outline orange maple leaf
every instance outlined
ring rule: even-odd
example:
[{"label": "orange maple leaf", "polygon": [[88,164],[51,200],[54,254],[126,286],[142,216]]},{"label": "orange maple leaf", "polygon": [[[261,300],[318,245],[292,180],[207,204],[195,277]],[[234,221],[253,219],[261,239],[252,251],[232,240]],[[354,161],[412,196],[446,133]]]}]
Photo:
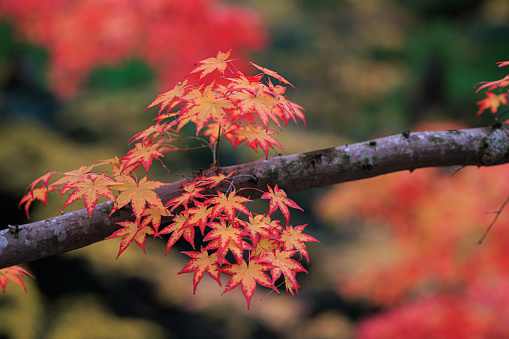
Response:
[{"label": "orange maple leaf", "polygon": [[218,191],[218,196],[207,200],[207,204],[216,204],[213,208],[213,215],[216,216],[223,211],[230,220],[234,220],[236,211],[237,210],[245,214],[249,215],[251,213],[249,211],[243,203],[253,201],[249,199],[241,196],[236,196],[236,190],[231,191],[227,197],[223,192]]},{"label": "orange maple leaf", "polygon": [[142,216],[145,216],[144,223],[146,220],[147,224],[152,222],[152,226],[156,232],[156,235],[158,235],[158,231],[160,226],[162,216],[171,216],[171,215],[167,209],[160,209],[159,207],[155,206],[148,206],[150,207],[146,208]]},{"label": "orange maple leaf", "polygon": [[172,211],[176,208],[182,204],[186,210],[188,207],[188,203],[193,200],[199,198],[205,198],[200,192],[204,190],[205,188],[199,186],[201,182],[197,178],[193,182],[189,183],[182,183],[182,187],[185,192],[179,196],[167,202],[166,206],[172,206],[171,211]]},{"label": "orange maple leaf", "polygon": [[236,147],[245,140],[246,142],[246,146],[253,148],[254,152],[258,150],[258,146],[260,146],[264,152],[267,160],[268,157],[269,147],[274,148],[275,145],[283,150],[285,150],[281,145],[275,138],[271,137],[271,135],[277,133],[277,132],[267,129],[263,129],[261,125],[257,125],[253,127],[252,125],[248,125],[245,127],[240,127],[233,131],[236,135],[234,147]]},{"label": "orange maple leaf", "polygon": [[209,209],[209,205],[204,203],[199,202],[195,202],[195,207],[187,209],[181,212],[191,215],[190,216],[186,223],[190,226],[198,226],[203,235],[208,222],[208,219],[212,217],[212,209]]},{"label": "orange maple leaf", "polygon": [[263,67],[257,65],[251,62],[250,61],[251,64],[260,70],[264,73],[277,79],[281,82],[285,83],[289,85],[295,89],[296,91],[300,93],[295,87],[293,84],[292,84],[287,80],[281,76],[276,72]]},{"label": "orange maple leaf", "polygon": [[259,262],[266,262],[274,266],[271,270],[272,282],[275,283],[279,277],[283,274],[286,280],[290,281],[294,286],[298,284],[295,276],[297,272],[303,272],[307,273],[307,271],[300,263],[295,260],[291,258],[297,251],[293,250],[289,251],[287,250],[281,251],[281,249],[277,249],[273,252],[266,253],[263,257],[259,259]]},{"label": "orange maple leaf", "polygon": [[255,215],[254,219],[251,215],[248,222],[243,222],[244,229],[245,233],[249,234],[252,242],[253,246],[257,246],[260,236],[267,238],[271,238],[271,231],[273,227],[270,223],[265,222],[270,221],[270,217],[263,215]]},{"label": "orange maple leaf", "polygon": [[94,179],[93,181],[89,176],[80,178],[82,179],[71,183],[67,182],[65,186],[69,189],[75,189],[69,196],[61,210],[83,197],[85,205],[90,217],[100,195],[109,199],[114,200],[116,199],[111,191],[110,186],[115,185],[115,181],[103,173]]},{"label": "orange maple leaf", "polygon": [[133,239],[142,249],[145,253],[145,239],[146,235],[154,235],[155,231],[146,223],[140,224],[136,222],[127,221],[125,222],[117,222],[118,225],[122,226],[122,228],[116,231],[105,239],[110,239],[119,237],[123,237],[120,243],[119,251],[116,258],[118,258],[123,251],[132,243]]},{"label": "orange maple leaf", "polygon": [[161,125],[158,121],[155,125],[150,126],[146,129],[140,132],[135,135],[130,139],[129,144],[135,141],[140,139],[144,142],[149,140],[151,141],[155,139],[158,135],[162,136],[166,134],[171,138],[177,135],[177,132],[173,129],[173,125],[167,122],[161,123]]},{"label": "orange maple leaf", "polygon": [[294,201],[288,198],[284,190],[279,189],[277,183],[273,190],[268,184],[267,186],[269,191],[261,196],[261,199],[270,199],[270,203],[268,215],[272,214],[275,211],[279,208],[285,217],[287,221],[287,225],[288,225],[290,214],[287,206],[297,209],[302,211],[303,209],[297,205]]},{"label": "orange maple leaf", "polygon": [[503,105],[507,105],[508,104],[508,100],[507,99],[508,93],[503,93],[498,95],[490,92],[486,92],[486,98],[477,102],[477,105],[479,105],[479,110],[477,111],[477,115],[481,115],[483,111],[489,108],[490,109],[492,113],[497,113],[496,112],[501,104]]},{"label": "orange maple leaf", "polygon": [[193,294],[195,294],[198,283],[200,282],[206,272],[208,272],[211,277],[218,282],[219,286],[221,286],[220,275],[219,267],[217,262],[218,258],[216,253],[209,255],[207,250],[202,249],[202,252],[194,251],[187,251],[181,252],[192,258],[181,270],[178,274],[189,273],[194,271],[193,282]]},{"label": "orange maple leaf", "polygon": [[242,290],[247,302],[247,307],[249,311],[251,300],[256,288],[256,284],[277,290],[268,275],[263,272],[272,268],[271,264],[250,261],[248,264],[244,259],[240,264],[235,264],[229,265],[221,269],[222,272],[232,275],[223,293],[223,294],[231,290],[241,284]]},{"label": "orange maple leaf", "polygon": [[188,224],[187,221],[189,217],[189,214],[179,214],[173,219],[173,223],[163,229],[159,234],[171,234],[167,244],[166,255],[171,247],[183,236],[192,246],[194,250],[194,241],[195,231],[193,226]]},{"label": "orange maple leaf", "polygon": [[[235,256],[237,260],[242,260],[242,251],[246,246],[242,239],[242,230],[235,227],[231,225],[226,225],[225,221],[221,219],[220,223],[210,223],[209,226],[213,229],[202,239],[205,241],[209,241],[217,239],[217,244],[213,244],[217,246],[217,252],[220,264],[228,252],[228,250],[232,250],[232,252]],[[206,249],[212,249],[209,245]]]},{"label": "orange maple leaf", "polygon": [[4,293],[5,292],[7,284],[9,280],[21,286],[26,293],[26,288],[21,278],[28,276],[34,278],[34,276],[24,269],[18,266],[12,266],[6,268],[0,269],[0,285]]},{"label": "orange maple leaf", "polygon": [[25,204],[24,209],[26,213],[28,219],[30,219],[29,212],[30,207],[33,201],[38,200],[42,201],[47,207],[47,193],[51,191],[57,190],[57,188],[50,186],[49,188],[43,187],[36,188],[30,191],[23,196],[18,206],[20,207],[24,204]]},{"label": "orange maple leaf", "polygon": [[87,176],[89,173],[96,165],[94,164],[95,165],[87,166],[82,165],[79,169],[68,172],[63,173],[65,176],[58,180],[53,183],[52,185],[57,186],[63,184],[62,191],[61,189],[62,194],[65,193],[71,189],[72,188],[67,186],[75,183],[81,181],[83,177]]},{"label": "orange maple leaf", "polygon": [[281,127],[277,115],[273,111],[273,107],[277,105],[278,101],[274,98],[264,93],[263,89],[261,86],[257,91],[253,93],[246,91],[236,94],[235,99],[239,100],[238,104],[240,109],[243,114],[242,117],[243,117],[249,114],[256,113],[260,118],[262,122],[266,129],[268,130],[269,118],[273,120],[278,126],[281,130]]},{"label": "orange maple leaf", "polygon": [[130,203],[131,203],[136,219],[139,221],[145,210],[146,202],[150,206],[154,206],[164,210],[165,208],[161,201],[161,200],[153,190],[166,184],[153,180],[147,181],[147,176],[143,177],[138,183],[132,176],[122,176],[116,178],[117,182],[113,189],[120,191],[122,191],[116,199],[115,205],[110,214],[112,214],[117,210]]},{"label": "orange maple leaf", "polygon": [[32,182],[29,187],[31,192],[34,190],[36,185],[40,182],[47,188],[49,188],[49,180],[50,180],[52,175],[57,173],[60,174],[60,172],[56,171],[52,171],[48,170],[47,173],[46,173]]},{"label": "orange maple leaf", "polygon": [[217,53],[216,57],[212,57],[201,61],[198,63],[202,64],[189,73],[192,74],[197,72],[201,72],[200,79],[204,78],[208,74],[217,69],[223,75],[228,63],[232,60],[228,60],[229,55],[230,57],[231,50],[227,51],[229,52],[224,53],[220,51]]},{"label": "orange maple leaf", "polygon": [[225,109],[234,108],[234,105],[226,98],[220,95],[217,95],[212,89],[213,83],[205,88],[203,94],[190,101],[193,104],[187,110],[181,111],[180,119],[194,118],[197,129],[196,134],[198,134],[209,120],[211,118],[223,128],[228,128],[229,120]]},{"label": "orange maple leaf", "polygon": [[203,178],[203,180],[210,184],[209,187],[212,188],[220,184],[221,182],[226,180],[232,176],[235,171],[233,171],[226,175],[222,173],[219,173],[216,175]]},{"label": "orange maple leaf", "polygon": [[304,242],[320,242],[312,236],[302,233],[307,224],[294,227],[290,226],[286,226],[286,230],[281,233],[280,241],[284,244],[284,248],[286,251],[293,250],[294,248],[300,252],[301,256],[303,255],[309,263],[309,257]]},{"label": "orange maple leaf", "polygon": [[173,89],[157,96],[155,100],[144,110],[144,112],[148,109],[159,104],[161,104],[158,114],[160,114],[167,105],[169,110],[178,104],[185,95],[185,91],[187,87],[187,78],[183,83],[178,83]]},{"label": "orange maple leaf", "polygon": [[[134,165],[138,162],[142,164],[147,172],[148,172],[153,160],[154,159],[159,160],[159,158],[164,156],[162,152],[159,149],[164,140],[160,140],[156,142],[153,142],[149,140],[144,141],[136,144],[134,149],[132,149],[120,160],[125,162],[124,167],[129,167]],[[136,166],[133,167],[136,168]]]}]

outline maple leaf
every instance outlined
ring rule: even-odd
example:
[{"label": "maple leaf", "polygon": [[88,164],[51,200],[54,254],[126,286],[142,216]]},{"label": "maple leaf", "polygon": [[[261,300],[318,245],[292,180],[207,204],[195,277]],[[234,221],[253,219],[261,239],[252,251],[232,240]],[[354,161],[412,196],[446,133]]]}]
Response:
[{"label": "maple leaf", "polygon": [[47,173],[46,173],[32,182],[29,187],[32,192],[37,184],[40,182],[47,188],[49,188],[49,180],[50,180],[52,175],[57,173],[60,174],[60,172],[56,171],[52,171],[48,170]]},{"label": "maple leaf", "polygon": [[193,182],[189,183],[182,183],[182,187],[185,192],[179,196],[167,202],[166,206],[172,206],[171,211],[172,211],[179,206],[183,205],[186,210],[188,207],[188,203],[192,200],[199,198],[205,198],[200,192],[206,188],[201,187],[197,187],[200,185],[200,181],[196,178]]},{"label": "maple leaf", "polygon": [[160,225],[161,221],[161,217],[166,216],[171,216],[171,215],[167,209],[162,209],[156,206],[148,206],[150,207],[146,208],[142,216],[145,216],[144,222],[151,223],[156,233],[157,236]]},{"label": "maple leaf", "polygon": [[250,261],[248,264],[244,259],[240,264],[231,264],[221,269],[222,272],[232,275],[223,293],[223,294],[231,290],[241,284],[242,290],[247,302],[247,307],[249,311],[251,300],[256,288],[256,284],[270,288],[277,291],[268,275],[263,272],[272,268],[271,264]]},{"label": "maple leaf", "polygon": [[205,89],[203,94],[193,100],[192,101],[192,107],[181,113],[179,119],[194,118],[197,129],[196,134],[198,134],[209,120],[211,118],[223,128],[227,129],[229,121],[225,109],[233,108],[234,106],[228,99],[216,94],[212,89],[212,84]]},{"label": "maple leaf", "polygon": [[261,237],[256,245],[256,246],[251,253],[251,258],[259,257],[264,255],[268,252],[272,252],[273,251],[280,246],[277,240]]},{"label": "maple leaf", "polygon": [[270,136],[278,132],[267,129],[263,129],[261,125],[253,126],[249,125],[245,127],[238,128],[232,132],[236,134],[234,148],[244,141],[246,141],[246,146],[253,148],[254,152],[258,150],[258,146],[260,146],[264,152],[267,160],[268,158],[269,147],[275,148],[273,147],[276,146],[284,150],[280,143],[274,138]]},{"label": "maple leaf", "polygon": [[116,211],[129,203],[131,203],[135,215],[138,222],[145,210],[146,202],[150,206],[154,206],[164,210],[165,208],[160,199],[153,190],[166,184],[153,180],[147,181],[147,176],[143,177],[138,183],[132,176],[122,176],[117,178],[117,182],[113,189],[120,191],[122,191],[116,199],[114,207],[111,212],[110,215]]},{"label": "maple leaf", "polygon": [[68,172],[63,173],[65,176],[62,178],[53,183],[52,185],[57,186],[63,184],[62,190],[62,194],[66,192],[72,188],[67,186],[75,183],[81,181],[83,177],[87,176],[89,173],[96,165],[94,164],[95,165],[87,166],[81,166],[79,169]]},{"label": "maple leaf", "polygon": [[503,93],[498,95],[490,92],[486,92],[486,98],[477,102],[477,105],[479,105],[479,110],[477,111],[477,115],[481,115],[483,111],[489,108],[490,109],[492,113],[497,113],[496,112],[501,104],[505,105],[508,104],[507,98],[508,94],[509,93]]},{"label": "maple leaf", "polygon": [[276,249],[274,252],[270,252],[266,253],[263,257],[259,259],[259,262],[265,262],[270,263],[274,267],[271,269],[272,283],[275,283],[279,277],[283,274],[286,280],[290,281],[294,286],[298,284],[294,275],[298,272],[303,272],[307,273],[307,271],[300,263],[295,260],[291,258],[297,251],[293,250],[287,250],[281,251],[280,249]]},{"label": "maple leaf", "polygon": [[222,173],[219,173],[216,175],[204,178],[202,179],[210,184],[209,187],[212,188],[220,184],[221,182],[226,180],[232,176],[235,171],[233,171],[226,175]]},{"label": "maple leaf", "polygon": [[476,91],[476,93],[485,88],[492,87],[494,88],[499,87],[504,87],[508,85],[509,85],[509,75],[506,75],[505,77],[501,79],[496,81],[486,82],[479,82],[483,84],[483,85],[479,87]]},{"label": "maple leaf", "polygon": [[285,217],[287,221],[287,225],[288,225],[290,214],[287,206],[303,211],[303,209],[298,206],[294,201],[288,198],[284,190],[279,189],[277,183],[273,190],[268,184],[267,186],[269,191],[261,196],[261,199],[270,199],[269,211],[268,214],[270,215],[279,208]]},{"label": "maple leaf", "polygon": [[204,235],[205,227],[207,226],[208,220],[212,215],[212,209],[208,209],[209,205],[204,203],[195,202],[195,207],[187,209],[181,212],[191,215],[190,216],[186,223],[191,226],[198,226]]},{"label": "maple leaf", "polygon": [[131,150],[120,160],[125,162],[125,167],[133,166],[136,162],[140,162],[144,167],[147,172],[148,172],[154,158],[155,159],[159,160],[159,156],[160,157],[164,156],[162,152],[157,148],[162,144],[163,140],[158,140],[160,141],[154,143],[148,140],[147,141],[138,143],[135,146],[135,148]]},{"label": "maple leaf", "polygon": [[309,257],[304,242],[320,242],[312,236],[302,233],[307,225],[306,224],[295,227],[289,226],[281,233],[280,241],[284,244],[284,249],[288,251],[294,249],[294,248],[300,252],[301,256],[303,255],[309,263]]},{"label": "maple leaf", "polygon": [[251,62],[250,61],[251,64],[260,70],[264,73],[277,79],[281,82],[285,83],[289,85],[295,89],[296,91],[300,93],[295,87],[295,86],[281,76],[277,73],[268,69],[257,65]]},{"label": "maple leaf", "polygon": [[24,203],[24,209],[26,213],[28,219],[30,219],[29,212],[30,207],[33,201],[38,200],[42,201],[47,207],[47,193],[51,191],[57,190],[57,188],[53,187],[45,188],[47,187],[40,187],[32,190],[25,194],[22,198],[18,206],[19,207],[21,207]]},{"label": "maple leaf", "polygon": [[218,191],[218,196],[207,200],[207,204],[216,204],[213,208],[213,215],[216,216],[223,211],[230,220],[234,220],[236,211],[237,210],[248,215],[251,213],[249,211],[243,203],[253,201],[249,199],[241,196],[236,196],[236,190],[231,191],[227,197],[223,192]]},{"label": "maple leaf", "polygon": [[7,284],[9,280],[21,286],[26,293],[26,288],[21,278],[28,276],[34,279],[34,276],[24,269],[18,266],[12,266],[6,268],[0,269],[0,285],[2,288],[3,292],[5,292]]},{"label": "maple leaf", "polygon": [[271,238],[271,231],[270,231],[273,227],[269,223],[265,222],[267,220],[265,215],[255,215],[254,218],[249,215],[249,221],[243,223],[244,229],[246,233],[250,235],[253,246],[257,246],[260,236],[267,238]]},{"label": "maple leaf", "polygon": [[217,246],[218,257],[220,258],[219,262],[221,265],[223,257],[224,258],[229,250],[232,249],[232,252],[238,260],[242,260],[242,251],[245,247],[242,238],[242,230],[239,229],[231,225],[226,225],[225,221],[221,219],[220,223],[210,223],[209,226],[213,229],[207,233],[203,240],[205,241],[209,241],[217,239],[218,242],[213,246]]},{"label": "maple leaf", "polygon": [[145,239],[146,235],[155,235],[155,231],[145,222],[140,225],[138,222],[125,221],[127,222],[117,222],[118,225],[122,226],[122,228],[116,231],[105,239],[111,239],[119,237],[123,237],[122,238],[120,245],[119,251],[116,258],[118,258],[123,251],[132,243],[133,239],[142,249],[145,253]]},{"label": "maple leaf", "polygon": [[200,282],[206,272],[208,272],[211,277],[218,282],[219,286],[221,286],[220,275],[219,267],[217,262],[218,258],[216,253],[209,255],[207,250],[203,249],[201,252],[195,251],[187,251],[181,252],[192,258],[181,270],[178,274],[189,273],[194,271],[193,282],[193,294],[195,294],[198,283]]},{"label": "maple leaf", "polygon": [[243,115],[242,117],[254,112],[259,116],[264,126],[268,129],[269,118],[273,120],[278,126],[281,130],[281,127],[279,121],[276,114],[273,111],[273,107],[277,105],[278,101],[271,96],[267,95],[263,93],[263,88],[260,87],[257,92],[253,93],[246,91],[236,94],[235,98],[239,100],[239,107]]},{"label": "maple leaf", "polygon": [[224,53],[220,51],[217,53],[216,57],[212,57],[201,61],[198,63],[202,64],[190,72],[190,74],[201,72],[200,79],[204,78],[208,74],[217,69],[223,75],[228,63],[232,60],[228,60],[229,55],[230,57],[231,50],[227,51],[229,52]]},{"label": "maple leaf", "polygon": [[[100,195],[109,199],[114,200],[116,199],[111,191],[110,186],[117,184],[114,180],[104,174],[101,174],[93,180],[89,177],[84,177],[80,180],[72,183],[66,182],[66,188],[75,190],[70,195],[61,210],[83,197],[85,205],[90,217]],[[61,197],[64,193],[62,191]]]},{"label": "maple leaf", "polygon": [[[170,137],[176,136],[178,134],[173,130],[173,126],[169,123],[165,122],[161,124],[158,122],[154,125],[150,126],[146,129],[140,132],[135,135],[130,139],[129,144],[140,139],[144,142],[148,141],[152,141],[158,135],[162,136],[166,134]],[[151,137],[153,134],[157,134],[155,136]]]},{"label": "maple leaf", "polygon": [[175,106],[176,106],[185,95],[185,91],[187,87],[187,78],[183,83],[178,83],[173,89],[157,96],[155,100],[144,110],[144,112],[148,109],[159,104],[161,104],[158,114],[160,114],[167,105],[169,110]]},{"label": "maple leaf", "polygon": [[171,247],[183,236],[192,246],[194,250],[194,242],[195,231],[193,226],[188,224],[187,221],[189,217],[189,214],[179,214],[173,219],[173,223],[168,226],[158,233],[161,234],[171,234],[167,244],[166,255]]}]

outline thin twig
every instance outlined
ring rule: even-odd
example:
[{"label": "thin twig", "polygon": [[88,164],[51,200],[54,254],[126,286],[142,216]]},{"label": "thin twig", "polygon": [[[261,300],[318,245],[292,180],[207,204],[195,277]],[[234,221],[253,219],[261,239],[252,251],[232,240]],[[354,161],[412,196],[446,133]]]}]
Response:
[{"label": "thin twig", "polygon": [[482,243],[491,229],[493,225],[494,225],[501,213],[505,207],[508,202],[509,204],[509,195],[501,207],[498,211],[494,212],[495,213],[495,217],[494,218],[482,236],[476,244],[478,245],[482,244]]}]

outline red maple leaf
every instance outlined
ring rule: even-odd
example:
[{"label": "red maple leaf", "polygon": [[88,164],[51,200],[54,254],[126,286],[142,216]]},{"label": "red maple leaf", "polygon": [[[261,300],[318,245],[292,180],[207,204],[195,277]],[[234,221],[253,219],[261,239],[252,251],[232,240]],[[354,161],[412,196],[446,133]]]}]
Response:
[{"label": "red maple leaf", "polygon": [[297,251],[293,250],[288,251],[288,250],[281,251],[281,249],[277,249],[273,252],[269,252],[259,259],[259,262],[265,262],[269,263],[274,266],[271,270],[272,282],[275,283],[279,277],[283,274],[286,280],[290,281],[294,287],[298,284],[294,275],[298,272],[307,272],[301,264],[295,260],[291,258]]},{"label": "red maple leaf", "polygon": [[109,199],[114,200],[116,199],[111,191],[110,186],[117,184],[114,180],[104,174],[101,174],[93,180],[89,176],[85,177],[81,177],[81,179],[72,183],[67,182],[65,186],[69,189],[74,189],[62,208],[62,210],[67,206],[73,203],[83,197],[85,205],[90,217],[100,195]]},{"label": "red maple leaf", "polygon": [[477,102],[477,105],[479,105],[479,110],[477,111],[477,115],[479,115],[485,110],[489,108],[492,113],[496,113],[496,112],[501,104],[503,105],[507,105],[508,104],[508,100],[507,99],[508,93],[503,93],[498,95],[490,92],[486,92],[486,98]]},{"label": "red maple leaf", "polygon": [[[159,148],[164,141],[165,140],[161,140],[154,142],[148,140],[136,144],[134,149],[132,149],[120,160],[126,163],[123,165],[126,167],[131,167],[137,163],[141,163],[144,167],[147,172],[148,172],[153,160],[154,159],[159,160],[159,158],[164,156]],[[133,167],[136,168],[136,166]]]},{"label": "red maple leaf", "polygon": [[47,193],[51,191],[57,190],[57,188],[51,186],[50,188],[42,187],[36,188],[30,191],[23,196],[19,204],[19,208],[20,207],[24,204],[25,204],[24,209],[26,213],[28,219],[30,219],[29,213],[29,209],[33,201],[38,200],[42,201],[47,207]]},{"label": "red maple leaf", "polygon": [[218,191],[218,196],[207,200],[207,204],[216,204],[213,208],[213,215],[216,216],[223,211],[230,220],[235,220],[235,214],[237,210],[248,215],[251,214],[243,203],[253,201],[249,199],[241,196],[236,196],[236,191],[235,189],[226,196],[223,192]]},{"label": "red maple leaf", "polygon": [[24,269],[18,266],[12,266],[6,268],[0,269],[0,285],[3,291],[5,292],[7,284],[9,280],[21,286],[26,293],[26,288],[21,278],[27,276],[34,278],[33,275]]},{"label": "red maple leaf", "polygon": [[186,210],[188,207],[188,203],[193,200],[197,198],[205,198],[200,192],[206,188],[199,187],[201,181],[196,178],[193,182],[189,183],[182,183],[182,187],[185,192],[179,196],[167,202],[166,206],[172,206],[171,211],[177,208],[178,206],[183,205]]},{"label": "red maple leaf", "polygon": [[166,255],[171,247],[183,236],[192,246],[194,250],[194,242],[195,231],[193,226],[188,224],[187,221],[189,217],[189,214],[179,214],[173,219],[173,223],[166,227],[161,231],[157,234],[171,234],[167,244]]},{"label": "red maple leaf", "polygon": [[116,258],[118,258],[123,251],[132,243],[133,239],[142,249],[145,253],[145,239],[146,235],[154,235],[155,231],[146,223],[142,223],[141,225],[136,222],[127,221],[125,222],[117,222],[118,225],[122,226],[122,228],[116,231],[105,239],[110,239],[119,237],[123,237],[120,243],[119,251]]},{"label": "red maple leaf", "polygon": [[277,79],[281,82],[285,83],[289,85],[294,88],[297,92],[299,92],[295,87],[295,86],[274,71],[268,69],[257,65],[251,62],[251,64],[260,70],[264,73]]},{"label": "red maple leaf", "polygon": [[273,120],[278,126],[281,130],[281,127],[277,115],[273,112],[273,108],[278,104],[278,101],[273,97],[264,93],[263,87],[259,87],[257,92],[252,93],[247,91],[243,91],[235,95],[235,99],[239,100],[238,105],[243,115],[241,116],[243,117],[249,114],[256,113],[260,118],[262,122],[266,129],[268,130],[269,118]]},{"label": "red maple leaf", "polygon": [[181,269],[181,271],[177,274],[190,273],[194,271],[193,282],[193,294],[195,294],[198,283],[200,282],[206,272],[208,272],[211,277],[218,282],[219,286],[221,286],[220,275],[219,267],[217,261],[217,254],[215,253],[209,255],[207,250],[203,249],[201,252],[195,251],[187,251],[181,252],[193,258]]},{"label": "red maple leaf", "polygon": [[268,215],[272,214],[275,211],[279,208],[285,217],[287,221],[287,226],[290,218],[290,214],[287,206],[297,209],[302,210],[294,201],[288,198],[284,190],[279,189],[277,183],[273,190],[268,184],[267,186],[269,191],[261,196],[261,199],[270,199],[270,203]]},{"label": "red maple leaf", "polygon": [[[206,241],[217,240],[218,242],[214,244],[217,248],[217,252],[220,264],[222,264],[222,261],[230,249],[235,256],[237,260],[242,260],[242,252],[246,244],[242,239],[242,230],[233,226],[232,224],[226,225],[225,221],[221,219],[220,223],[210,223],[209,226],[213,229],[207,233],[203,240]],[[207,249],[211,249],[212,245],[208,245]]]},{"label": "red maple leaf", "polygon": [[257,246],[260,236],[267,238],[271,238],[271,231],[273,227],[270,223],[265,222],[270,221],[270,217],[266,217],[265,215],[255,215],[254,219],[251,215],[248,222],[243,222],[244,232],[250,235],[253,246]]},{"label": "red maple leaf", "polygon": [[181,212],[191,215],[190,216],[186,223],[190,226],[198,226],[203,234],[208,223],[208,219],[212,217],[212,209],[209,209],[209,205],[204,203],[199,202],[195,202],[195,207],[187,209]]},{"label": "red maple leaf", "polygon": [[240,264],[231,264],[221,269],[222,272],[232,275],[223,293],[223,294],[231,290],[241,284],[242,290],[247,302],[247,307],[249,311],[251,300],[256,288],[256,284],[270,288],[277,291],[276,287],[274,286],[269,277],[264,271],[270,270],[273,267],[269,264],[250,261],[248,264],[244,259]]},{"label": "red maple leaf", "polygon": [[257,151],[259,146],[262,148],[267,160],[268,156],[269,148],[273,148],[276,146],[284,150],[280,143],[274,138],[270,136],[278,132],[267,129],[265,129],[260,125],[253,126],[248,124],[246,127],[239,127],[232,132],[236,134],[234,148],[244,141],[246,141],[246,146],[253,148],[254,151]]},{"label": "red maple leaf", "polygon": [[306,224],[295,227],[289,226],[281,233],[280,241],[284,244],[284,249],[287,251],[293,250],[294,248],[300,252],[307,260],[309,263],[309,257],[304,242],[320,242],[312,236],[302,233],[307,225]]},{"label": "red maple leaf", "polygon": [[52,185],[57,186],[63,184],[61,191],[63,195],[65,193],[72,188],[68,185],[81,181],[83,177],[88,175],[89,173],[96,165],[94,164],[95,165],[87,166],[81,166],[79,169],[68,172],[63,173],[65,176],[53,183]]}]

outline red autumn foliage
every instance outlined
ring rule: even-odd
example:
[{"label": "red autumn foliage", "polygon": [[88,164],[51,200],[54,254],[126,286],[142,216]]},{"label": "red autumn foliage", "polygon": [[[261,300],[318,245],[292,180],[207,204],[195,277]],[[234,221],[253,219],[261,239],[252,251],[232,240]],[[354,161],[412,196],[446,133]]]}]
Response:
[{"label": "red autumn foliage", "polygon": [[48,75],[53,88],[62,96],[71,96],[75,94],[91,70],[98,66],[115,64],[134,57],[143,60],[156,70],[157,79],[163,89],[180,80],[185,74],[180,72],[192,67],[195,62],[219,50],[235,49],[238,56],[244,57],[247,51],[260,49],[266,44],[267,36],[260,15],[256,12],[240,5],[228,4],[221,0],[190,0],[182,1],[148,0],[115,1],[103,0],[55,0],[49,1],[27,0],[2,0],[0,4],[0,16],[13,24],[17,37],[45,48],[50,56]]}]

